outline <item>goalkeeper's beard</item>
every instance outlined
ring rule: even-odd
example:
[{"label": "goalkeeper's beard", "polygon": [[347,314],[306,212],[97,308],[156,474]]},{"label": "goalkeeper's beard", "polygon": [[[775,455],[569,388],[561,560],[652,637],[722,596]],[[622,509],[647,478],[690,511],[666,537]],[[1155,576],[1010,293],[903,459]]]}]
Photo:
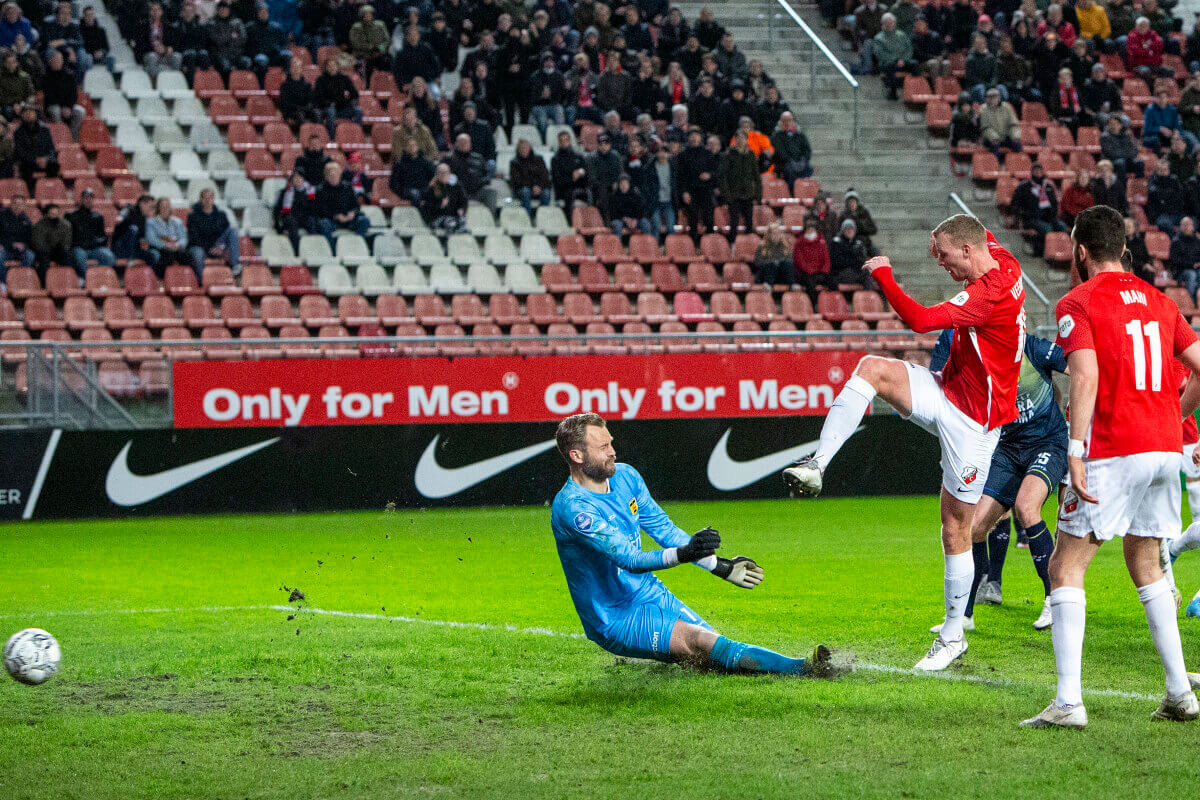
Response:
[{"label": "goalkeeper's beard", "polygon": [[588,479],[595,481],[603,481],[612,477],[615,473],[615,459],[611,461],[593,461],[585,459],[581,466],[581,470]]}]

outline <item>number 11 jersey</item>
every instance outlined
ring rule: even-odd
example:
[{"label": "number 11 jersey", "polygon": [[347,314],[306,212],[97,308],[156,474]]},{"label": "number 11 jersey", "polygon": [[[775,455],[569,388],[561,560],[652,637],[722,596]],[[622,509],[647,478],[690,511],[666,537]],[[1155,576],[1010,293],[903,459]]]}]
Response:
[{"label": "number 11 jersey", "polygon": [[1103,458],[1149,452],[1180,452],[1182,445],[1179,393],[1172,359],[1198,339],[1172,299],[1132,274],[1123,272],[1103,272],[1072,289],[1057,303],[1058,343],[1068,356],[1076,350],[1090,349],[1096,352],[1099,376],[1095,408],[1085,451],[1088,458]]}]

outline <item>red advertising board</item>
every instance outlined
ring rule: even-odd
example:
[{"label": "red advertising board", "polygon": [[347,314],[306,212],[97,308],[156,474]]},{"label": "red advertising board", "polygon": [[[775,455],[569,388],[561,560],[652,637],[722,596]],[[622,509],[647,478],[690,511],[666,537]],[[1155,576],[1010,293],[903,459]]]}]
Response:
[{"label": "red advertising board", "polygon": [[688,417],[745,417],[825,414],[862,354],[847,352],[800,353],[660,354],[655,355],[434,358],[408,358],[174,363],[174,415],[176,427],[294,426],[517,421],[554,421],[575,413],[592,410],[612,419],[646,419]]}]

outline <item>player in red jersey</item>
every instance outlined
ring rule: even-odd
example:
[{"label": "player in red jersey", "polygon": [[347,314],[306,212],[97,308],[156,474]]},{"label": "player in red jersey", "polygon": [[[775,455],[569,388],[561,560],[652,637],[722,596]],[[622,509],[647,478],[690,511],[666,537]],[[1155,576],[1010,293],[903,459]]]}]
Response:
[{"label": "player in red jersey", "polygon": [[1020,723],[1024,726],[1083,728],[1088,721],[1081,694],[1081,664],[1085,623],[1084,575],[1101,543],[1122,536],[1126,565],[1144,607],[1153,640],[1165,670],[1167,695],[1152,719],[1192,720],[1200,711],[1185,670],[1174,599],[1160,566],[1160,540],[1180,536],[1180,489],[1181,415],[1191,415],[1200,400],[1200,380],[1190,378],[1181,398],[1171,358],[1175,356],[1194,373],[1200,368],[1200,342],[1171,299],[1123,269],[1125,242],[1122,215],[1108,206],[1096,206],[1078,214],[1072,233],[1073,260],[1084,280],[1057,303],[1058,343],[1067,354],[1071,382],[1068,461],[1071,487],[1062,491],[1056,548],[1050,560],[1052,635],[1057,671],[1057,697],[1040,715]]},{"label": "player in red jersey", "polygon": [[942,456],[941,523],[945,564],[944,579],[945,621],[935,641],[915,669],[934,671],[944,669],[968,649],[963,633],[963,617],[974,574],[971,530],[975,507],[981,498],[1001,426],[1018,417],[1015,401],[1025,341],[1024,293],[1019,263],[973,216],[957,215],[945,220],[931,233],[931,254],[955,281],[964,282],[964,289],[951,300],[926,308],[907,296],[895,281],[888,258],[874,257],[864,264],[902,320],[919,334],[953,327],[955,332],[948,360],[940,374],[904,361],[874,356],[864,356],[829,411],[816,453],[785,468],[783,476],[794,492],[812,497],[820,492],[824,470],[845,441],[853,434],[876,394],[892,405],[900,414],[939,438]]}]

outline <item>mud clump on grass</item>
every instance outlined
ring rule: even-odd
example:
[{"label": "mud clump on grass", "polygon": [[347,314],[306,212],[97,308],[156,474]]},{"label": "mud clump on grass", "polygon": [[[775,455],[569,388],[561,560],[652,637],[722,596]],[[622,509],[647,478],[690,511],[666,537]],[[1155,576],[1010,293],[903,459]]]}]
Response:
[{"label": "mud clump on grass", "polygon": [[288,603],[294,603],[306,599],[305,594],[298,588],[293,588],[288,598]]}]

